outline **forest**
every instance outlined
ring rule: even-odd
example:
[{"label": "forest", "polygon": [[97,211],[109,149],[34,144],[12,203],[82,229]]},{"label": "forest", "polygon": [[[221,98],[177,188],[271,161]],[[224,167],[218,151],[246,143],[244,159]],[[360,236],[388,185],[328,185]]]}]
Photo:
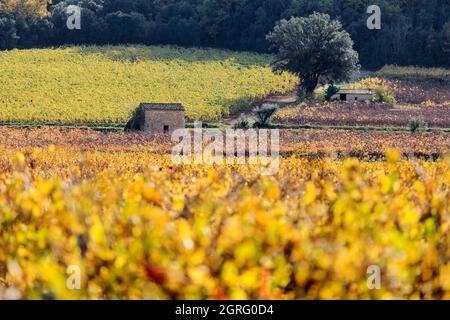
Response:
[{"label": "forest", "polygon": [[[361,65],[366,68],[377,68],[386,64],[450,67],[450,0],[52,0],[0,0],[0,49],[47,47],[71,44],[122,44],[126,43],[152,45],[171,44],[189,47],[215,47],[241,51],[270,52],[271,48],[265,37],[273,28],[277,21],[295,16],[301,17],[309,15],[314,12],[322,12],[340,20],[349,33],[360,56]],[[66,10],[69,5],[78,5],[81,9],[81,30],[69,30],[66,24],[68,15]],[[368,18],[367,7],[374,4],[381,8],[381,30],[368,30],[366,22]]]}]

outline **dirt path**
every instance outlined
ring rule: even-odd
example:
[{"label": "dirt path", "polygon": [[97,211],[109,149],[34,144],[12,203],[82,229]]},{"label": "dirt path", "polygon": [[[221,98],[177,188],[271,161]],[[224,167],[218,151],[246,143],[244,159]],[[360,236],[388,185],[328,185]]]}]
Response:
[{"label": "dirt path", "polygon": [[279,95],[280,94],[274,95],[270,95],[262,100],[254,103],[247,110],[234,114],[229,117],[222,119],[222,123],[226,125],[233,126],[237,121],[241,115],[247,116],[251,114],[253,107],[266,103],[271,104],[277,104],[281,107],[283,107],[297,103],[297,98],[294,90],[285,94]]}]

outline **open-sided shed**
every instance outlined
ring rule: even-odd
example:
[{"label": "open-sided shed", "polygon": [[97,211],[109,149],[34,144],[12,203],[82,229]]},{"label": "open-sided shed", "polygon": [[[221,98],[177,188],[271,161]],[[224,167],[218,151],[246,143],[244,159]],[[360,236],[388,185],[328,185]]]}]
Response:
[{"label": "open-sided shed", "polygon": [[372,101],[373,99],[373,91],[370,89],[341,89],[338,93],[332,96],[331,100],[334,101],[338,100],[343,101]]}]

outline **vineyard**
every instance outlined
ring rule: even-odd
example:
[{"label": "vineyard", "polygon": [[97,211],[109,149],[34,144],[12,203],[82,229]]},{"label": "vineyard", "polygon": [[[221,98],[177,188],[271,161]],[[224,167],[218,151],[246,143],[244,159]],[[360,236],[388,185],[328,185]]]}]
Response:
[{"label": "vineyard", "polygon": [[73,47],[56,49],[17,50],[0,52],[0,123],[112,123],[125,124],[140,102],[180,102],[184,104],[188,119],[214,120],[246,107],[252,102],[273,93],[283,93],[294,88],[298,80],[288,73],[274,74],[270,66],[271,56],[207,49],[185,49],[174,47],[117,46],[113,47],[104,47]]},{"label": "vineyard", "polygon": [[[285,129],[280,131],[280,154],[284,157],[296,156],[307,157],[336,157],[345,158],[354,156],[366,161],[372,156],[383,155],[391,149],[395,149],[407,156],[414,155],[429,158],[440,157],[449,150],[450,142],[450,135],[445,133],[417,133],[413,135],[407,132],[381,131],[324,130],[293,130]],[[26,130],[22,129],[0,128],[0,148],[4,149],[5,154],[13,156],[15,152],[22,152],[31,150],[36,147],[47,148],[54,145],[76,152],[91,152],[113,154],[117,153],[156,154],[170,154],[172,147],[176,144],[165,137],[157,137],[150,139],[143,134],[130,132],[118,132],[104,133],[90,130],[46,128]],[[7,170],[8,156],[0,169]],[[75,157],[69,161],[76,161],[77,157]]]},{"label": "vineyard", "polygon": [[[1,153],[0,202],[0,297],[7,292],[22,298],[87,298],[92,299],[107,298],[189,298],[276,299],[299,298],[382,298],[449,298],[450,284],[449,212],[450,208],[450,159],[445,157],[437,161],[401,160],[399,152],[387,151],[387,161],[364,162],[352,157],[344,160],[292,158],[283,159],[278,177],[260,176],[256,166],[173,166],[169,156],[151,150],[151,145],[138,147],[131,152],[99,147],[89,151],[89,141],[71,147],[55,145],[30,148],[19,147],[3,149]],[[381,290],[369,290],[366,285],[366,270],[369,265],[379,265],[383,273]],[[82,274],[82,290],[66,289],[66,270],[69,265],[81,266]]]},{"label": "vineyard", "polygon": [[438,106],[432,105],[420,108],[418,107],[406,106],[402,108],[396,108],[391,105],[374,103],[369,106],[358,103],[351,104],[343,103],[335,103],[331,104],[312,105],[303,108],[295,107],[283,109],[278,113],[274,119],[279,123],[299,125],[305,125],[309,124],[329,126],[368,126],[381,128],[386,127],[407,127],[410,121],[418,118],[423,119],[431,128],[450,128],[450,105],[446,106]]},{"label": "vineyard", "polygon": [[[352,157],[337,159],[330,155],[315,159],[296,154],[282,159],[279,174],[273,177],[261,176],[257,166],[174,166],[162,143],[131,133],[101,133],[92,131],[51,129],[31,130],[1,129],[0,183],[0,296],[14,293],[15,297],[26,298],[152,299],[157,298],[221,299],[356,298],[409,298],[414,299],[449,298],[450,284],[449,212],[450,208],[450,159],[442,151],[442,157],[435,162],[401,158],[401,152],[392,151],[388,137],[366,136],[366,146],[377,146],[386,154],[386,161],[365,161]],[[336,131],[309,133],[301,139],[296,132],[287,132],[282,138],[283,148],[299,151],[306,140],[312,150],[325,145],[334,153],[340,146],[357,145],[364,137]],[[366,270],[369,265],[379,265],[383,273],[381,290],[369,290],[366,284]],[[67,290],[66,271],[69,265],[81,266],[82,274],[82,290]],[[443,150],[449,141],[444,135],[442,143],[437,137],[429,137],[429,149],[440,144]],[[416,152],[424,145],[416,141],[402,147],[404,152]],[[404,136],[393,136],[392,141],[406,140]]]},{"label": "vineyard", "polygon": [[387,65],[377,72],[377,74],[387,76],[394,76],[398,77],[407,76],[420,77],[441,78],[450,78],[450,70],[442,68],[434,68],[412,67],[402,67],[391,65]]},{"label": "vineyard", "polygon": [[448,82],[438,79],[432,79],[425,76],[419,79],[401,78],[394,79],[375,77],[365,78],[357,82],[346,84],[342,87],[354,89],[371,88],[375,93],[375,101],[370,103],[350,102],[335,102],[313,101],[281,109],[274,117],[274,121],[279,124],[295,126],[309,125],[338,127],[343,126],[351,128],[358,127],[371,127],[379,129],[407,129],[411,121],[419,119],[425,123],[429,128],[449,130],[450,126],[450,86]]},{"label": "vineyard", "polygon": [[[450,299],[450,89],[441,70],[425,70],[387,66],[376,75],[345,85],[350,88],[370,88],[375,91],[376,102],[329,102],[319,97],[301,102],[289,98],[299,82],[291,73],[273,73],[270,63],[272,56],[210,49],[185,49],[173,47],[115,46],[0,51],[0,300],[5,299]],[[242,118],[255,116],[251,109],[269,98],[282,107],[267,105],[275,112],[266,125],[279,130],[279,171],[271,176],[262,176],[259,164],[217,164],[175,165],[171,153],[175,143],[169,136],[121,130],[140,102],[181,102],[185,106],[187,120],[213,121],[220,133],[236,124],[232,122],[243,111]],[[367,269],[372,266],[380,268],[381,287],[375,291],[368,286]],[[74,290],[68,286],[68,270],[74,266],[80,269],[80,288]],[[93,131],[88,126],[99,126],[112,132]],[[57,127],[30,128],[49,123]]]},{"label": "vineyard", "polygon": [[395,98],[396,102],[404,104],[409,104],[423,106],[428,106],[432,105],[437,106],[450,106],[450,87],[449,83],[440,79],[427,78],[426,76],[417,79],[405,78],[401,78],[393,79],[382,78],[376,77],[366,78],[347,86],[354,89],[363,88],[371,88],[375,90],[382,88],[388,93],[392,94]]}]

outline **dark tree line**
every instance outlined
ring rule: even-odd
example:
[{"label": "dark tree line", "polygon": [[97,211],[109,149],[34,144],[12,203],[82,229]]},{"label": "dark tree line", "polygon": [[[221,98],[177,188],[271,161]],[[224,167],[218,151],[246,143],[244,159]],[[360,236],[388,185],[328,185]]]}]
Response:
[{"label": "dark tree line", "polygon": [[[436,66],[450,66],[450,0],[55,0],[44,8],[47,14],[37,11],[37,5],[26,5],[30,3],[45,3],[45,0],[22,0],[23,6],[16,7],[8,6],[8,0],[0,0],[0,49],[39,47],[43,46],[69,44],[108,44],[131,43],[154,44],[175,44],[185,46],[204,46],[263,52],[267,52],[270,46],[265,37],[280,19],[288,19],[293,16],[304,17],[316,12],[328,13],[333,19],[339,19],[345,30],[349,32],[360,57],[361,64],[366,67],[378,67],[385,64]],[[71,3],[82,7],[81,30],[69,30],[66,26],[67,15],[66,9]],[[374,4],[381,6],[382,22],[382,30],[369,30],[365,24],[369,15],[366,11],[368,6]]]}]

